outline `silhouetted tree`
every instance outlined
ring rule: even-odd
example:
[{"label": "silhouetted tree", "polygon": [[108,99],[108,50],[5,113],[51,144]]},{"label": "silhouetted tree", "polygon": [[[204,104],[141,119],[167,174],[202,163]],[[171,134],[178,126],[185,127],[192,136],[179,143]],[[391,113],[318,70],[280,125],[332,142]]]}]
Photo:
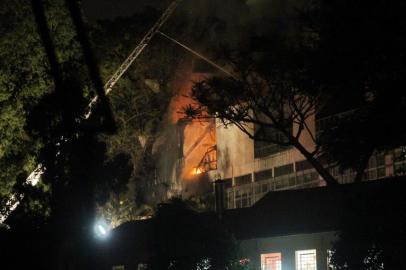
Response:
[{"label": "silhouetted tree", "polygon": [[[97,64],[92,53],[78,7],[72,2],[69,7],[83,55],[82,65],[88,69],[89,77],[100,100],[89,119],[84,118],[89,103],[84,90],[84,83],[78,73],[82,70],[64,70],[59,60],[47,19],[45,5],[41,0],[32,0],[32,8],[38,30],[49,65],[49,70],[53,83],[49,93],[45,94],[28,115],[27,132],[36,141],[40,142],[41,146],[38,152],[37,160],[43,167],[44,172],[40,180],[47,188],[41,195],[46,205],[48,216],[33,224],[24,224],[25,214],[20,207],[15,215],[11,218],[12,231],[10,235],[16,234],[8,244],[20,245],[14,251],[21,250],[28,253],[26,260],[16,263],[20,266],[32,264],[44,269],[66,269],[70,267],[77,269],[89,269],[93,233],[93,224],[95,220],[95,204],[105,202],[110,191],[120,192],[128,181],[132,170],[128,155],[118,155],[107,161],[106,145],[97,138],[102,133],[113,133],[115,128],[108,102],[105,98],[103,86],[100,79]],[[31,205],[30,200],[38,196],[33,196],[31,188],[22,185],[22,192],[25,196],[22,205]],[[16,258],[14,253],[8,260]],[[35,248],[39,251],[30,254]],[[31,232],[27,238],[25,232]]]},{"label": "silhouetted tree", "polygon": [[[314,58],[311,72],[316,84],[333,94],[330,106],[337,107],[337,96],[348,97],[339,99],[343,102],[342,107],[353,110],[348,117],[344,117],[337,123],[336,127],[327,131],[322,141],[325,154],[344,168],[351,168],[358,172],[355,180],[361,180],[365,168],[371,155],[375,152],[384,152],[405,144],[405,126],[401,116],[406,112],[406,94],[401,89],[405,88],[406,83],[405,78],[406,70],[404,48],[406,44],[406,39],[404,33],[406,29],[406,22],[403,15],[406,9],[404,1],[391,1],[390,3],[362,1],[321,1],[321,5],[317,5],[309,15],[316,19],[317,31],[320,37],[320,43],[319,48]],[[355,103],[350,99],[357,95],[360,101],[351,108],[347,105]]]},{"label": "silhouetted tree", "polygon": [[[52,92],[54,88],[50,67],[35,21],[30,2],[26,0],[10,1],[1,1],[0,8],[0,32],[2,37],[0,41],[0,148],[0,199],[1,211],[9,211],[3,207],[9,199],[18,180],[26,178],[36,167],[38,163],[36,158],[41,147],[41,142],[33,138],[27,131],[27,116],[38,103],[44,95]],[[68,14],[61,1],[46,1],[45,6],[48,22],[51,26],[50,33],[55,45],[56,54],[62,70],[62,76],[66,76],[72,71],[76,71],[75,75],[85,83],[86,77],[81,61],[82,55]]]},{"label": "silhouetted tree", "polygon": [[[281,146],[293,146],[306,158],[329,185],[337,184],[336,180],[322,164],[318,158],[322,152],[314,130],[309,126],[318,111],[324,105],[325,99],[324,93],[312,83],[312,81],[305,72],[307,66],[302,62],[314,49],[308,37],[296,36],[293,40],[277,32],[275,40],[271,41],[265,38],[261,38],[262,45],[269,48],[265,51],[258,52],[249,44],[245,46],[241,45],[235,50],[220,54],[228,67],[234,71],[235,78],[213,77],[194,84],[192,95],[196,102],[184,109],[185,114],[192,118],[216,117],[225,125],[235,125],[252,139],[275,144]],[[308,137],[312,145],[305,145],[304,136]]]},{"label": "silhouetted tree", "polygon": [[184,202],[179,199],[173,199],[170,203],[159,205],[155,219],[155,224],[154,245],[156,253],[148,265],[149,269],[238,269],[240,260],[238,246],[232,236],[221,224],[214,213],[212,215],[204,214],[199,214],[187,206]]},{"label": "silhouetted tree", "polygon": [[[266,141],[282,146],[293,146],[301,152],[328,184],[335,183],[334,179],[322,165],[320,160],[327,161],[331,167],[338,165],[342,168],[353,168],[356,172],[355,181],[361,180],[371,155],[381,151],[386,151],[405,144],[405,126],[399,116],[404,114],[406,109],[406,98],[404,92],[397,89],[403,89],[405,85],[404,49],[406,41],[403,33],[406,25],[403,14],[406,5],[401,1],[395,1],[390,4],[346,1],[311,1],[306,4],[290,2],[286,4],[286,12],[274,22],[269,22],[268,32],[257,34],[253,28],[252,33],[255,37],[252,42],[243,42],[234,48],[219,52],[219,59],[235,73],[235,79],[221,78],[208,79],[195,85],[193,95],[197,102],[184,111],[191,117],[216,117],[225,124],[234,124],[255,141]],[[310,134],[316,149],[306,149],[299,138],[304,132],[311,133],[306,126],[315,117],[319,117],[327,112],[332,114],[347,111],[347,116],[343,117],[323,133]]]},{"label": "silhouetted tree", "polygon": [[389,269],[402,269],[405,265],[402,259],[402,255],[405,251],[404,244],[406,240],[406,233],[405,229],[406,223],[405,207],[406,207],[405,201],[400,192],[395,192],[394,196],[390,198],[383,196],[379,198],[372,198],[360,190],[355,189],[353,196],[345,204],[346,209],[348,209],[340,223],[340,230],[337,234],[338,238],[333,244],[331,262],[334,269],[368,269],[372,270]]}]

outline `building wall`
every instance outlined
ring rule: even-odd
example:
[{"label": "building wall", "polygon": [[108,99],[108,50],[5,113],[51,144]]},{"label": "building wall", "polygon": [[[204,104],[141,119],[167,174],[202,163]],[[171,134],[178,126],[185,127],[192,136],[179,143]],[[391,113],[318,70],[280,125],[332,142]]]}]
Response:
[{"label": "building wall", "polygon": [[249,173],[252,173],[254,162],[254,141],[251,139],[234,125],[230,125],[226,127],[218,120],[216,121],[217,151],[217,175],[222,179],[231,178],[236,175],[241,175]]},{"label": "building wall", "polygon": [[[185,115],[182,112],[186,106],[196,103],[191,97],[191,91],[195,82],[199,81],[211,76],[213,72],[209,69],[196,69],[196,60],[192,56],[189,60],[184,62],[179,68],[171,86],[175,94],[171,100],[165,125],[161,129],[168,129],[166,133],[162,132],[163,144],[168,144],[163,148],[168,150],[160,153],[161,159],[159,164],[162,182],[168,186],[166,199],[177,195],[187,198],[204,194],[210,191],[212,186],[207,176],[199,165],[205,157],[208,151],[216,146],[216,134],[215,121],[211,119],[199,121],[190,121],[185,119]],[[171,141],[168,140],[169,137],[174,137]]]},{"label": "building wall", "polygon": [[333,241],[336,240],[335,232],[318,232],[320,233],[299,234],[273,237],[261,238],[246,240],[241,241],[240,246],[244,257],[250,259],[250,264],[254,267],[251,269],[260,270],[261,268],[261,254],[274,253],[281,253],[282,263],[282,270],[296,270],[295,261],[295,251],[316,249],[317,266],[317,270],[327,270],[327,251],[331,250]]},{"label": "building wall", "polygon": [[[257,171],[268,169],[279,166],[292,163],[296,161],[300,161],[305,159],[299,151],[293,148],[260,158],[255,158],[254,153],[254,141],[234,125],[229,125],[225,127],[218,119],[216,125],[217,135],[217,165],[216,176],[225,179],[246,174],[252,174]],[[301,142],[309,151],[313,150],[315,146],[310,134],[306,131],[303,131],[300,137]],[[314,116],[311,116],[306,122],[313,134],[315,134],[315,123]],[[297,133],[297,125],[293,125],[293,134]],[[253,131],[253,124],[251,128]]]},{"label": "building wall", "polygon": [[[209,173],[210,180],[220,179],[229,180],[232,186],[225,189],[226,208],[230,209],[251,206],[270,191],[305,188],[325,185],[325,183],[315,170],[296,149],[292,148],[282,150],[266,156],[255,158],[255,150],[254,141],[236,127],[232,125],[225,127],[217,120],[217,147],[218,151],[217,160],[217,170]],[[406,173],[406,158],[401,159],[395,158],[406,152],[399,148],[385,153],[376,153],[371,157],[363,180],[374,180]],[[351,183],[356,173],[350,169],[342,171],[337,167],[329,168],[331,174],[342,184]],[[315,147],[310,133],[304,131],[300,138],[303,145],[310,151]],[[315,117],[313,116],[308,119],[307,124],[313,135],[316,134],[316,124]],[[327,119],[318,119],[317,126],[322,126],[320,122]],[[293,126],[293,135],[297,130],[297,126]],[[287,172],[279,173],[287,167]]]}]

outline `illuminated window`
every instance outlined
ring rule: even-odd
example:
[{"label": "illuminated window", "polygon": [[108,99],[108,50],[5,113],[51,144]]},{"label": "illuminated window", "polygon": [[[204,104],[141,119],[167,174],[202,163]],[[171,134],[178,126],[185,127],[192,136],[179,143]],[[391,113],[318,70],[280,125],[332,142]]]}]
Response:
[{"label": "illuminated window", "polygon": [[281,259],[281,253],[268,253],[266,254],[261,254],[261,270],[280,270],[282,269],[281,264],[282,266]]},{"label": "illuminated window", "polygon": [[306,250],[296,251],[296,270],[317,270],[316,257],[316,250],[314,249],[310,250]]}]

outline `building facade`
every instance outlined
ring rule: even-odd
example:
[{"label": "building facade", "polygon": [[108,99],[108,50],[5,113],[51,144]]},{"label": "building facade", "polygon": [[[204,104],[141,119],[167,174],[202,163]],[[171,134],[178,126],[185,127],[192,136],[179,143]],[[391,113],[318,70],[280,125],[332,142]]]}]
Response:
[{"label": "building facade", "polygon": [[[334,270],[330,263],[332,253],[335,249],[335,243],[340,240],[342,230],[357,227],[363,231],[367,228],[375,233],[381,230],[383,224],[392,230],[384,232],[387,237],[396,236],[391,240],[390,253],[403,254],[405,249],[404,242],[405,215],[406,203],[404,193],[406,182],[404,176],[385,180],[369,181],[361,183],[361,185],[351,184],[332,187],[321,187],[281,191],[269,193],[251,207],[225,210],[221,216],[213,212],[198,213],[201,223],[218,224],[228,232],[232,234],[238,247],[238,256],[240,264],[247,265],[246,269],[259,270]],[[110,238],[97,254],[104,267],[99,269],[143,269],[156,258],[156,247],[152,242],[162,227],[154,225],[157,219],[153,218],[148,220],[131,222],[124,224],[112,231]],[[169,233],[179,226],[177,215],[176,222],[169,223],[165,221]],[[396,256],[398,269],[404,269],[404,260],[402,256]],[[360,216],[364,219],[361,225],[354,224],[353,216]]]},{"label": "building facade", "polygon": [[[219,72],[201,61],[195,59],[185,69],[182,73],[181,79],[177,82],[178,95],[173,99],[171,106],[171,120],[176,130],[172,150],[164,153],[163,159],[173,159],[173,152],[177,152],[176,161],[162,162],[164,164],[170,164],[163,175],[161,182],[169,186],[167,199],[174,195],[186,198],[212,192],[212,182],[221,179],[225,184],[226,209],[231,209],[251,206],[269,192],[274,191],[314,187],[326,185],[323,180],[312,166],[298,150],[292,147],[282,147],[277,145],[252,140],[238,128],[232,125],[224,126],[219,120],[197,121],[185,121],[179,113],[183,107],[194,102],[189,98],[194,82],[214,75],[218,76]],[[399,148],[383,153],[374,153],[370,159],[363,180],[373,180],[400,175],[406,173],[406,148]],[[307,150],[311,151],[316,148],[312,137],[317,137],[325,130],[332,127],[339,118],[345,117],[352,111],[346,108],[344,113],[337,113],[340,109],[331,111],[323,115],[312,115],[305,121],[310,131],[304,130],[300,137],[300,142]],[[351,170],[341,170],[337,167],[330,167],[329,172],[342,184],[351,183],[355,176],[355,172]],[[292,133],[297,132],[297,126],[292,125]],[[256,126],[249,127],[255,132]]]},{"label": "building facade", "polygon": [[[326,185],[323,180],[312,166],[299,151],[293,148],[283,148],[277,145],[259,143],[254,141],[234,126],[224,127],[218,122],[216,126],[217,158],[216,170],[207,172],[211,180],[222,179],[225,183],[226,208],[231,209],[251,206],[269,192],[282,190],[307,188]],[[404,174],[406,166],[405,153],[405,148],[398,148],[385,153],[374,153],[370,159],[363,180],[375,180]],[[313,118],[308,119],[308,125],[313,133],[317,134],[338,116],[334,115],[317,119]],[[355,176],[355,172],[351,170],[341,170],[337,167],[333,167],[328,170],[341,184],[351,183]],[[310,150],[313,146],[308,133],[300,137],[303,145]]]}]

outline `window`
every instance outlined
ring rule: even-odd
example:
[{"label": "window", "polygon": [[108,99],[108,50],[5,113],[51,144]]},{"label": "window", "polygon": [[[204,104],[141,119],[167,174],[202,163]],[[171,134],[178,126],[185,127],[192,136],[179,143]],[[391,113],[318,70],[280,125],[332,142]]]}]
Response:
[{"label": "window", "polygon": [[234,190],[232,189],[228,189],[227,191],[226,189],[227,205],[227,209],[231,209],[234,208]]},{"label": "window", "polygon": [[293,173],[293,164],[286,164],[288,165],[278,166],[280,167],[275,167],[274,172],[275,177],[277,177],[288,174]]},{"label": "window", "polygon": [[[289,142],[285,135],[281,132],[272,127],[263,125],[255,125],[255,135],[257,139],[254,142],[254,158],[261,158],[269,156],[286,150],[291,147],[283,146],[277,144],[261,140],[265,138],[271,139],[277,142]],[[285,129],[288,133],[292,133],[293,124],[290,122],[285,123]]]},{"label": "window", "polygon": [[232,187],[232,179],[230,178],[225,179],[221,180],[223,181],[224,189],[227,189]]},{"label": "window", "polygon": [[296,251],[296,270],[317,270],[316,259],[316,250],[314,249],[310,250],[306,250]]},{"label": "window", "polygon": [[261,270],[281,270],[282,266],[281,257],[281,253],[268,253],[266,254],[261,254]]},{"label": "window", "polygon": [[254,173],[254,178],[256,182],[261,181],[268,180],[272,179],[273,175],[273,173],[272,169],[267,169],[269,170],[265,170],[257,172]]},{"label": "window", "polygon": [[251,183],[252,181],[252,175],[250,174],[245,175],[236,177],[235,178],[235,182],[236,186],[238,186]]},{"label": "window", "polygon": [[252,195],[252,190],[250,185],[248,188],[239,188],[235,190],[235,206],[236,208],[249,207],[252,205],[251,199]]},{"label": "window", "polygon": [[311,169],[313,169],[313,167],[307,160],[303,160],[303,161],[296,162],[295,167],[297,172],[306,170]]}]

